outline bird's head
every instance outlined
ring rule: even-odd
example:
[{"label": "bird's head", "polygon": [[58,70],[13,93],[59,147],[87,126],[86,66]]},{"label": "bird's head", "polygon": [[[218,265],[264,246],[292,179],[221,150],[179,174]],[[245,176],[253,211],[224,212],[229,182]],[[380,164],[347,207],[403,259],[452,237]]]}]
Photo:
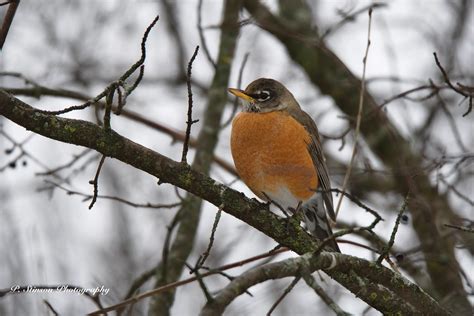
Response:
[{"label": "bird's head", "polygon": [[244,107],[244,111],[251,112],[256,112],[263,113],[275,111],[283,111],[295,107],[299,107],[297,102],[289,90],[279,82],[273,79],[261,78],[254,81],[247,86],[245,90],[229,88],[228,91],[241,99]]}]

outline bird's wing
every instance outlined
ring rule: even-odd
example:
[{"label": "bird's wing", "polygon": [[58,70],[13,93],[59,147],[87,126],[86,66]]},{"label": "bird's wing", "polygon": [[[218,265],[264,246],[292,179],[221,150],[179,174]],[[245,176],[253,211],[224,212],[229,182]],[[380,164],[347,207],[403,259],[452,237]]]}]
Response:
[{"label": "bird's wing", "polygon": [[336,218],[334,210],[332,193],[330,192],[331,187],[328,170],[323,152],[319,134],[316,124],[313,120],[307,113],[300,109],[297,111],[290,111],[290,115],[306,128],[311,137],[311,141],[308,145],[308,150],[310,154],[317,172],[319,183],[324,201],[326,206],[326,211],[331,220],[335,221]]}]

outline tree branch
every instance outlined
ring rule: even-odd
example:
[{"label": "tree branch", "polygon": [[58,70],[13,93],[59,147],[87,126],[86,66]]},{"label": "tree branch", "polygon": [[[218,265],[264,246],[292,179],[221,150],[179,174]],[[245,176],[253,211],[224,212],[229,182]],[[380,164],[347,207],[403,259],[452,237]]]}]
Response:
[{"label": "tree branch", "polygon": [[[4,90],[12,94],[27,96],[38,98],[42,96],[47,96],[62,97],[85,101],[92,99],[91,97],[80,92],[64,89],[54,89],[35,84],[33,88],[12,88],[0,87],[0,90]],[[141,123],[151,128],[164,133],[172,137],[173,141],[177,141],[184,142],[185,138],[185,133],[176,130],[162,123],[154,121],[136,112],[124,109],[121,109],[121,116],[125,117],[133,121]],[[234,176],[238,176],[234,167],[222,158],[218,156],[214,156],[214,161],[222,168]],[[190,146],[195,148],[199,147],[196,138],[190,137],[189,142]],[[105,109],[105,102],[97,102],[96,104]],[[118,111],[118,106],[113,105],[111,110],[117,113]]]},{"label": "tree branch", "polygon": [[0,28],[0,51],[2,50],[7,36],[17,9],[20,2],[20,0],[10,0],[7,2],[5,2],[0,5],[4,5],[9,4],[9,6],[5,15],[3,19],[3,22]]},{"label": "tree branch", "polygon": [[300,276],[305,270],[312,272],[319,270],[331,271],[331,267],[344,269],[349,274],[357,274],[357,279],[364,289],[378,283],[383,286],[379,288],[378,295],[384,295],[385,305],[378,310],[385,314],[402,314],[410,315],[416,313],[428,315],[449,315],[437,303],[419,288],[391,270],[359,258],[337,253],[322,252],[319,256],[308,253],[300,257],[287,259],[282,261],[257,267],[246,272],[237,277],[228,285],[211,301],[206,304],[201,312],[200,316],[222,315],[225,309],[235,298],[243,293],[252,286],[271,279],[278,279],[291,276]]}]

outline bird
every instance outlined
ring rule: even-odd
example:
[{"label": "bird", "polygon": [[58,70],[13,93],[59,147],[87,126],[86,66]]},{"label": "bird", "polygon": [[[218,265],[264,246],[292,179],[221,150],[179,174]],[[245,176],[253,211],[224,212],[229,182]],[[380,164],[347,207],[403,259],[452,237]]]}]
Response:
[{"label": "bird", "polygon": [[[334,211],[329,175],[317,126],[311,116],[302,110],[292,93],[282,84],[275,79],[259,78],[249,84],[244,90],[229,87],[228,91],[237,97],[243,106],[242,111],[235,116],[233,120],[230,140],[231,152],[238,175],[256,196],[264,201],[273,203],[283,209],[292,212],[302,211],[307,229],[311,235],[320,240],[333,236],[329,220],[335,222],[336,218]],[[333,238],[327,245],[334,251],[341,252],[336,242]]]}]

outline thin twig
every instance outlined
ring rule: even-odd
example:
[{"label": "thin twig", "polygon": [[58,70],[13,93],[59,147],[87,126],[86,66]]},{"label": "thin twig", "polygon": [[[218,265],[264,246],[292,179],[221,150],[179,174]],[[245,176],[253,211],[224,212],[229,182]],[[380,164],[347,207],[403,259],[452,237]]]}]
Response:
[{"label": "thin twig", "polygon": [[462,152],[468,152],[468,150],[464,144],[459,130],[455,120],[453,116],[449,110],[448,109],[446,104],[444,100],[439,93],[436,96],[438,101],[441,108],[445,114],[452,131],[455,139],[459,147]]},{"label": "thin twig", "polygon": [[429,97],[433,96],[441,90],[449,87],[445,86],[446,85],[441,86],[437,86],[432,83],[428,84],[430,85],[423,85],[413,88],[409,89],[391,97],[385,100],[380,104],[379,104],[377,108],[372,109],[368,114],[369,114],[375,113],[375,110],[379,110],[395,100],[402,98],[408,98],[408,95],[412,94],[412,93],[424,90],[432,90],[428,95],[423,97],[423,99],[427,99]]},{"label": "thin twig", "polygon": [[464,227],[465,226],[460,226],[449,224],[444,224],[444,226],[451,228],[452,228],[462,231],[470,233],[474,233],[474,228]]},{"label": "thin twig", "polygon": [[[469,99],[469,105],[468,109],[462,116],[464,117],[468,115],[472,110],[473,106],[472,101],[474,93],[470,92],[466,93],[461,89],[458,88],[452,84],[447,73],[441,64],[437,56],[436,52],[433,52],[434,57],[437,65],[440,70],[441,71],[445,81],[448,86],[457,93]],[[458,83],[458,86],[461,88],[465,87],[464,86]],[[469,89],[465,89],[463,90],[468,90]]]},{"label": "thin twig", "polygon": [[294,279],[285,290],[282,294],[277,300],[271,307],[269,311],[268,311],[266,315],[269,316],[270,316],[275,309],[279,304],[293,288],[294,288],[301,278],[300,276],[296,277]]},{"label": "thin twig", "polygon": [[2,25],[0,29],[0,50],[2,50],[7,36],[20,1],[21,0],[11,0],[0,4],[3,5],[9,4],[9,6],[6,13],[5,14]]},{"label": "thin twig", "polygon": [[336,313],[336,315],[341,316],[343,316],[352,315],[348,313],[342,310],[342,309],[324,290],[321,286],[319,286],[313,276],[309,273],[302,273],[302,276],[307,285],[313,289],[318,296],[322,299],[324,303]]},{"label": "thin twig", "polygon": [[367,60],[369,49],[371,42],[370,38],[371,32],[372,12],[373,8],[370,8],[368,12],[369,17],[368,22],[368,28],[367,43],[365,53],[363,60],[363,72],[361,82],[361,90],[359,100],[359,105],[357,117],[355,135],[354,144],[348,169],[344,178],[342,189],[343,194],[339,198],[335,214],[336,218],[337,218],[345,191],[346,191],[348,182],[355,160],[356,151],[357,151],[360,129],[363,107],[365,91],[365,81]]},{"label": "thin twig", "polygon": [[379,253],[380,252],[378,249],[365,245],[361,243],[357,242],[351,240],[343,239],[338,238],[337,243],[340,244],[348,244],[356,246],[373,252],[375,253]]},{"label": "thin twig", "polygon": [[390,239],[387,244],[382,251],[376,262],[378,263],[376,264],[381,264],[383,259],[388,256],[392,247],[394,243],[396,234],[402,217],[406,209],[408,204],[409,194],[407,194],[400,209],[396,219],[394,227],[392,231]]},{"label": "thin twig", "polygon": [[[45,114],[55,115],[59,115],[67,113],[72,111],[85,109],[91,105],[96,103],[111,93],[111,91],[116,89],[120,86],[123,86],[126,80],[140,67],[140,73],[138,77],[139,78],[143,76],[143,64],[146,58],[146,43],[149,34],[151,30],[156,23],[159,19],[159,16],[156,16],[155,18],[147,28],[142,38],[141,45],[141,55],[140,59],[136,62],[117,80],[111,83],[99,94],[94,98],[82,104],[68,107],[64,109],[56,111],[51,111],[36,109],[33,111]],[[137,80],[134,85],[132,90],[136,88]]]},{"label": "thin twig", "polygon": [[103,122],[104,126],[105,129],[110,130],[111,128],[111,116],[112,106],[115,90],[119,90],[118,86],[114,86],[113,88],[110,88],[106,96],[106,100],[105,107]]},{"label": "thin twig", "polygon": [[[239,72],[237,83],[237,88],[241,90],[241,88],[243,73],[246,64],[250,53],[247,52],[244,56]],[[222,124],[221,128],[226,128],[232,121],[236,113],[238,108],[239,102],[238,98],[235,98],[234,101],[232,111],[228,119]]]},{"label": "thin twig", "polygon": [[[24,81],[25,85],[31,85],[36,88],[37,87],[42,87],[35,81],[27,77],[21,73],[17,72],[3,71],[5,72],[0,72],[0,76],[5,76],[14,77],[20,79],[21,79]],[[4,90],[5,90],[5,88],[1,88]]]},{"label": "thin twig", "polygon": [[142,273],[139,277],[134,280],[127,293],[124,298],[124,300],[125,300],[131,297],[138,289],[155,275],[157,267],[155,267],[151,269]]},{"label": "thin twig", "polygon": [[173,218],[171,222],[167,227],[167,232],[163,245],[161,265],[157,266],[157,271],[161,269],[161,270],[162,277],[165,283],[167,281],[168,269],[168,262],[172,234],[174,230],[177,226],[181,219],[181,213],[182,208],[180,208],[176,213]]},{"label": "thin twig", "polygon": [[[124,94],[124,92],[122,92],[123,86],[124,85],[120,85],[116,87],[117,97],[117,104],[118,102],[117,108],[116,115],[120,115],[123,108],[126,102]],[[112,100],[111,99],[110,107],[111,111],[113,106]],[[143,65],[139,68],[142,69]],[[107,105],[106,103],[106,107],[107,109]]]},{"label": "thin twig", "polygon": [[159,20],[159,16],[157,15],[154,19],[148,26],[143,35],[141,43],[141,55],[140,59],[121,76],[119,80],[123,82],[130,77],[130,75],[134,73],[138,68],[138,67],[142,66],[145,61],[146,57],[146,44],[149,34],[151,30]]},{"label": "thin twig", "polygon": [[[142,204],[129,201],[120,197],[106,195],[102,195],[98,194],[96,199],[102,199],[113,200],[133,207],[138,208],[146,208],[165,209],[169,209],[174,208],[182,204],[178,202],[176,203],[166,204],[154,204],[149,202],[147,203],[142,203]],[[45,180],[45,182],[64,191],[69,195],[76,195],[85,197],[84,202],[93,198],[93,195],[87,194],[69,189],[59,184],[49,180]]]},{"label": "thin twig", "polygon": [[36,175],[43,176],[52,175],[57,173],[62,170],[72,167],[75,163],[83,157],[92,152],[92,150],[88,148],[87,148],[80,153],[75,155],[73,155],[73,157],[69,162],[44,172],[38,172],[34,174]]},{"label": "thin twig", "polygon": [[186,54],[184,45],[183,36],[184,32],[181,32],[180,27],[180,22],[178,10],[178,2],[173,0],[160,0],[161,3],[165,12],[165,22],[168,29],[168,34],[172,37],[172,41],[176,48],[177,52],[173,54],[176,59],[176,64],[178,69],[175,81],[177,82],[184,81],[186,75],[183,67],[186,63]]},{"label": "thin twig", "polygon": [[444,79],[446,83],[451,89],[455,91],[459,94],[465,97],[469,97],[469,95],[465,93],[452,84],[447,73],[441,64],[437,56],[436,52],[433,52],[436,64],[442,73]]},{"label": "thin twig", "polygon": [[201,274],[199,271],[199,267],[197,266],[198,262],[194,268],[190,265],[187,262],[186,264],[187,267],[190,271],[190,273],[195,273],[200,287],[206,298],[206,301],[209,302],[213,300],[213,298],[205,283],[203,277],[202,279]]},{"label": "thin twig", "polygon": [[140,83],[143,78],[144,74],[144,70],[145,66],[143,65],[140,66],[139,74],[136,79],[134,83],[130,88],[126,90],[128,96],[129,95],[136,89],[136,88]]},{"label": "thin twig", "polygon": [[198,122],[198,120],[193,120],[192,117],[193,97],[191,85],[191,75],[192,65],[197,55],[199,50],[199,46],[197,46],[188,64],[187,71],[187,76],[186,83],[187,81],[188,101],[187,119],[186,123],[187,125],[185,135],[185,139],[183,143],[183,146],[181,162],[183,163],[187,163],[187,154],[188,150],[192,124]]},{"label": "thin twig", "polygon": [[214,238],[217,228],[219,222],[221,217],[223,207],[219,207],[215,217],[208,246],[206,250],[200,257],[197,264],[197,269],[204,264],[207,259],[209,255],[214,242]]},{"label": "thin twig", "polygon": [[89,181],[89,184],[93,185],[93,187],[94,187],[92,200],[89,206],[89,209],[91,209],[95,203],[97,199],[98,193],[98,180],[100,173],[102,167],[106,157],[106,155],[102,155],[102,157],[99,163],[95,176],[93,180]]},{"label": "thin twig", "polygon": [[341,194],[347,197],[354,203],[366,211],[372,214],[374,217],[379,218],[382,222],[383,220],[377,211],[374,210],[360,201],[360,199],[359,199],[353,195],[347,192],[343,192],[342,190],[335,188],[332,189],[328,191],[333,192],[340,194]]},{"label": "thin twig", "polygon": [[49,302],[45,299],[43,299],[43,302],[52,313],[56,316],[60,315],[59,314]]},{"label": "thin twig", "polygon": [[[27,137],[26,139],[19,143],[2,128],[0,128],[0,135],[4,136],[7,140],[11,142],[12,148],[6,150],[7,155],[11,154],[15,148],[19,148],[20,152],[17,157],[10,161],[4,166],[0,168],[0,172],[2,172],[8,168],[14,168],[19,160],[23,157],[27,157],[30,159],[43,169],[48,170],[48,168],[46,164],[42,162],[32,154],[23,147],[26,141],[27,141],[33,137],[33,134]],[[25,165],[25,160],[22,164]]]},{"label": "thin twig", "polygon": [[317,254],[323,250],[329,243],[336,240],[336,238],[349,234],[356,233],[362,231],[367,231],[373,234],[376,234],[372,231],[375,227],[382,219],[381,217],[377,215],[371,224],[367,226],[361,227],[356,227],[348,229],[341,230],[334,233],[330,236],[321,241],[321,242],[314,252],[316,254]]},{"label": "thin twig", "polygon": [[[232,276],[227,273],[223,272],[219,272],[218,274],[224,277],[230,281],[232,281],[237,277]],[[250,291],[248,290],[246,290],[245,293],[251,297],[254,297]],[[203,266],[201,268],[207,271],[211,270],[210,268]],[[272,258],[273,257],[269,257],[270,261]]]},{"label": "thin twig", "polygon": [[215,62],[212,58],[209,51],[205,38],[203,29],[202,24],[202,8],[203,0],[199,0],[198,2],[197,13],[197,26],[200,39],[202,47],[203,47],[204,53],[209,62],[213,67],[216,70],[217,66]]},{"label": "thin twig", "polygon": [[326,29],[326,30],[321,36],[321,40],[324,40],[329,34],[333,33],[346,24],[346,23],[355,21],[357,16],[369,10],[385,7],[387,6],[387,3],[374,3],[363,7],[358,10],[351,13],[346,14],[341,21],[338,22],[334,25]]},{"label": "thin twig", "polygon": [[339,148],[338,147],[338,151],[341,151],[344,147],[346,142],[345,141],[345,137],[351,130],[351,126],[348,126],[340,135],[336,135],[336,136],[320,133],[321,137],[328,139],[335,140],[341,140],[341,144]]},{"label": "thin twig", "polygon": [[374,216],[374,220],[370,225],[362,227],[354,227],[346,229],[341,230],[334,233],[330,236],[321,241],[321,242],[314,252],[316,254],[323,250],[325,246],[331,242],[336,240],[336,238],[342,236],[353,233],[357,233],[363,231],[367,231],[375,236],[376,236],[373,230],[378,223],[384,219],[380,216],[378,212],[370,208],[364,204],[358,199],[348,193],[338,189],[331,189],[330,192],[337,192],[348,197],[350,200]]}]

